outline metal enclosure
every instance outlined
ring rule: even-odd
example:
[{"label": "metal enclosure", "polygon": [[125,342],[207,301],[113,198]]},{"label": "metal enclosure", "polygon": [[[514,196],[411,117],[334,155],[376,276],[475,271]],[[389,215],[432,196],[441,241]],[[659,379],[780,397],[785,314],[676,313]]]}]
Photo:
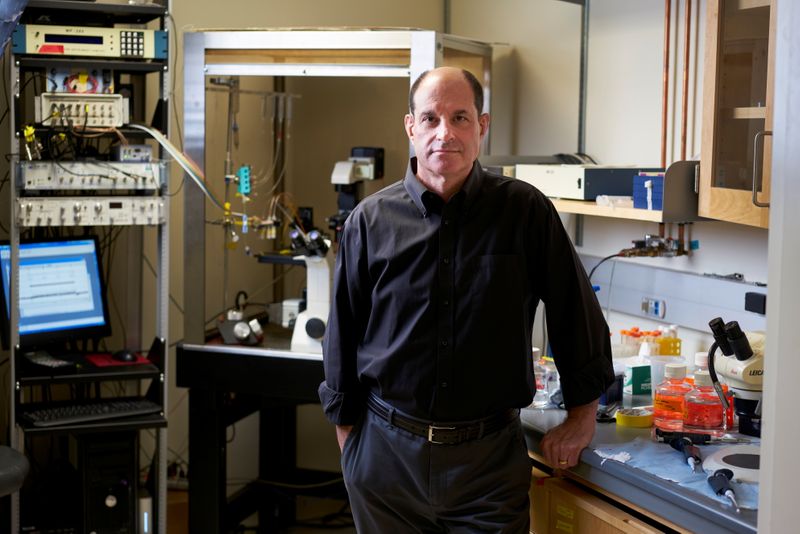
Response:
[{"label": "metal enclosure", "polygon": [[[214,75],[235,76],[271,76],[281,79],[288,76],[335,77],[386,77],[409,78],[409,86],[423,71],[440,66],[455,66],[469,70],[483,83],[485,97],[484,111],[489,112],[492,47],[488,44],[433,31],[405,29],[281,30],[215,31],[187,32],[184,37],[184,150],[205,170],[205,77]],[[203,343],[205,316],[205,197],[198,187],[188,187],[185,193],[184,228],[184,340],[188,343]]]}]

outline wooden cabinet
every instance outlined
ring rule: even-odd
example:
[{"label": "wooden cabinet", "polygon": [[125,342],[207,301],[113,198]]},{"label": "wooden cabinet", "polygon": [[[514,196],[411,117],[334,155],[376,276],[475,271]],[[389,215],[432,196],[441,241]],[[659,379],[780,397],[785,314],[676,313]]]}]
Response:
[{"label": "wooden cabinet", "polygon": [[705,41],[705,57],[699,205],[699,215],[711,218],[766,228],[769,218],[770,176],[775,20],[775,0],[708,0]]},{"label": "wooden cabinet", "polygon": [[561,532],[567,532],[575,534],[637,534],[662,532],[660,528],[651,526],[610,502],[590,493],[577,484],[563,478],[539,477],[534,475],[529,493],[531,522],[530,530],[531,534],[543,534]]}]

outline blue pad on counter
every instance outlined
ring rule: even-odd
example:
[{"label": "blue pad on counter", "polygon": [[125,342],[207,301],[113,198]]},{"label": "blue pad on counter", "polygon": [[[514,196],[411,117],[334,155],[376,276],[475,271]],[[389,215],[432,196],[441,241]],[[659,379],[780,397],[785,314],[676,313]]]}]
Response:
[{"label": "blue pad on counter", "polygon": [[[674,449],[667,444],[654,442],[647,439],[637,438],[628,443],[597,447],[594,451],[600,457],[621,462],[666,480],[672,481],[683,487],[729,505],[728,498],[716,495],[706,480],[711,473],[696,473],[691,470],[685,461],[682,453]],[[740,509],[758,509],[759,484],[743,483],[733,481],[732,486]],[[700,447],[702,457],[706,457],[719,448],[731,444],[705,445]]]}]

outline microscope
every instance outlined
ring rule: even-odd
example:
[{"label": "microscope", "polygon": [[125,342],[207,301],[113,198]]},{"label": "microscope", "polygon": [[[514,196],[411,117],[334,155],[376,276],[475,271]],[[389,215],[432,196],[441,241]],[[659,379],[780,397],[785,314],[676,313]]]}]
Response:
[{"label": "microscope", "polygon": [[[718,375],[722,375],[734,394],[734,408],[739,420],[739,432],[753,436],[761,436],[761,407],[764,363],[763,346],[763,334],[751,333],[752,342],[759,341],[754,352],[750,341],[736,321],[725,323],[719,316],[708,323],[715,340],[708,352],[708,366],[713,385],[726,410],[729,405],[718,379]],[[715,361],[717,349],[722,351],[723,357]]]},{"label": "microscope", "polygon": [[377,147],[352,147],[349,160],[336,162],[331,175],[331,181],[337,193],[337,213],[327,218],[330,229],[335,231],[335,239],[338,243],[346,218],[363,196],[363,182],[382,178],[384,171],[384,149]]},{"label": "microscope", "polygon": [[317,230],[312,230],[305,234],[299,227],[290,231],[291,246],[295,259],[303,260],[307,269],[306,309],[299,313],[295,321],[290,347],[292,352],[307,352],[321,354],[322,350],[321,341],[324,335],[330,307],[330,285],[331,261],[328,253],[331,243]]},{"label": "microscope", "polygon": [[[297,226],[290,231],[291,246],[293,253],[293,257],[304,261],[307,274],[306,297],[306,308],[296,317],[291,343],[291,352],[299,352],[322,353],[321,341],[324,335],[330,309],[331,287],[331,266],[333,254],[328,253],[332,243],[317,230],[312,230],[306,233]],[[384,152],[383,148],[366,147],[353,147],[349,160],[337,162],[331,176],[331,180],[338,194],[337,204],[338,212],[328,218],[328,227],[335,231],[335,237],[337,241],[347,217],[360,200],[363,193],[363,181],[382,178]]]}]

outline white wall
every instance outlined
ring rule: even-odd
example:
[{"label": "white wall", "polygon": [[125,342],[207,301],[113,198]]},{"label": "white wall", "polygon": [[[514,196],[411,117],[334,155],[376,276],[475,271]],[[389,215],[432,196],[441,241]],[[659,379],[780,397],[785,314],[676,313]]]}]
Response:
[{"label": "white wall", "polygon": [[[551,0],[498,0],[490,3],[480,0],[458,0],[451,2],[450,33],[493,43],[508,43],[514,48],[511,58],[514,63],[511,96],[514,106],[511,154],[526,155],[544,155],[576,151],[578,140],[578,110],[580,42],[580,7],[570,3]],[[492,128],[504,128],[507,126],[494,123]],[[504,79],[496,79],[497,84],[507,83]]]}]

